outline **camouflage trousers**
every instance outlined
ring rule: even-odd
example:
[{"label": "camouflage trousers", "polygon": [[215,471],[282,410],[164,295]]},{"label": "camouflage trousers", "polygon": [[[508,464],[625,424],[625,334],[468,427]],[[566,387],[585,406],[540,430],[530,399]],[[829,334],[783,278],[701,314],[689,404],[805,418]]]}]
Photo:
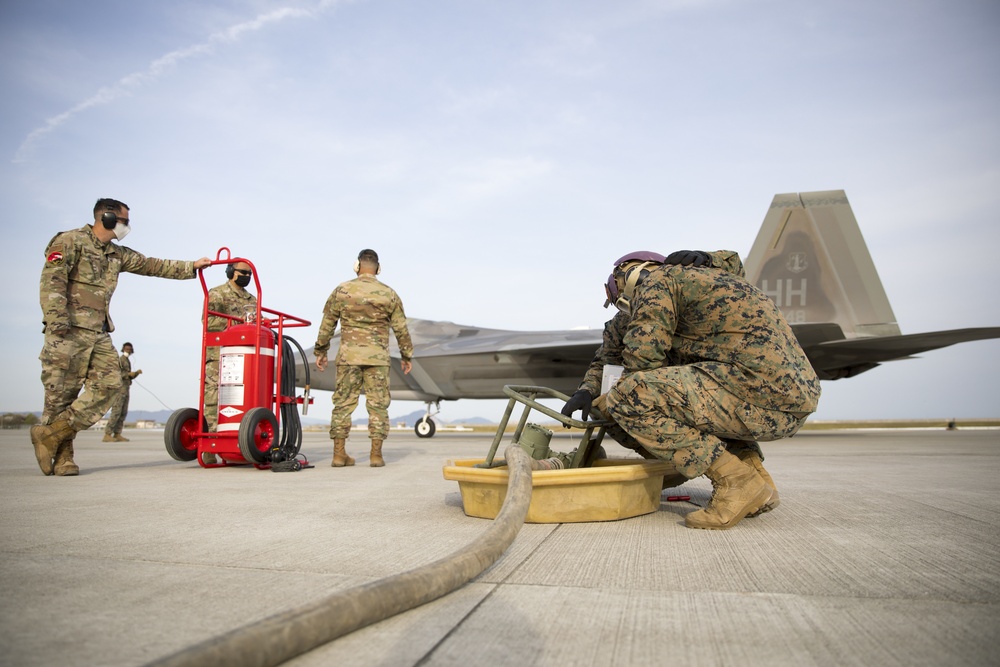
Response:
[{"label": "camouflage trousers", "polygon": [[332,398],[334,405],[331,417],[330,438],[347,438],[350,433],[352,415],[358,404],[360,395],[364,391],[369,421],[368,427],[370,439],[384,440],[387,436],[389,429],[388,407],[390,403],[389,382],[389,366],[369,366],[337,365],[336,388]]},{"label": "camouflage trousers", "polygon": [[[592,412],[595,418],[611,423],[605,427],[605,435],[626,448],[634,451],[647,460],[660,458],[653,454],[612,419],[607,408],[607,393],[593,399]],[[744,459],[747,452],[756,454],[763,462],[765,458],[762,450],[757,440],[744,440],[728,438],[720,438],[725,445],[727,452]]]},{"label": "camouflage trousers", "polygon": [[807,415],[766,409],[756,406],[730,393],[709,375],[692,366],[676,366],[627,374],[607,393],[606,404],[608,415],[645,449],[658,458],[671,461],[679,473],[690,479],[703,475],[728,445],[753,446],[757,440],[770,441],[793,435],[803,424]]},{"label": "camouflage trousers", "polygon": [[113,402],[107,424],[104,431],[106,435],[120,435],[122,431],[128,410],[130,394],[129,386],[123,385],[121,390]]},{"label": "camouflage trousers", "polygon": [[66,419],[76,431],[86,430],[102,418],[119,394],[122,386],[122,381],[118,355],[108,334],[74,327],[65,335],[46,334],[43,348],[39,357],[42,366],[41,379],[44,389],[43,424],[50,424],[61,418]]},{"label": "camouflage trousers", "polygon": [[214,348],[215,353],[213,358],[212,349],[210,349],[205,362],[204,407],[204,417],[208,432],[216,432],[218,420],[219,363],[220,365],[218,348]]}]

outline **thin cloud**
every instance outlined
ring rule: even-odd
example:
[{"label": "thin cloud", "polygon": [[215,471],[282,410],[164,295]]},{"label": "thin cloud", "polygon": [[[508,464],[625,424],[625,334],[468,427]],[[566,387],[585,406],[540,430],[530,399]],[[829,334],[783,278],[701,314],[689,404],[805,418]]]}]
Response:
[{"label": "thin cloud", "polygon": [[21,144],[12,161],[18,163],[26,161],[32,147],[39,139],[56,130],[78,114],[92,108],[106,105],[130,93],[133,89],[155,80],[165,72],[190,59],[211,54],[216,46],[236,43],[244,36],[260,30],[272,24],[290,19],[315,17],[323,11],[337,4],[336,0],[324,0],[314,9],[283,8],[262,14],[250,20],[236,24],[209,36],[205,42],[170,52],[151,62],[145,70],[126,75],[113,85],[100,88],[95,94],[66,111],[47,119],[44,125],[30,132]]}]

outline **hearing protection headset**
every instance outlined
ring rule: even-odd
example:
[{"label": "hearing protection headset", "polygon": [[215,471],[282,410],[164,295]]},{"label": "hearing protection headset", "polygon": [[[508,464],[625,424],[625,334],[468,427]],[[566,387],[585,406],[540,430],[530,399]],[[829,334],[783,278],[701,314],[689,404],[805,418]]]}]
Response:
[{"label": "hearing protection headset", "polygon": [[235,264],[231,263],[226,266],[225,272],[227,279],[232,280],[235,274]]},{"label": "hearing protection headset", "polygon": [[658,253],[646,251],[638,251],[626,255],[616,260],[614,267],[606,283],[606,292],[607,300],[603,306],[607,307],[613,303],[620,311],[628,312],[630,308],[630,302],[638,283],[648,275],[649,268],[664,263],[666,258]]},{"label": "hearing protection headset", "polygon": [[103,213],[101,217],[102,224],[105,229],[112,230],[115,228],[118,222],[118,217],[115,210],[112,206],[108,206],[108,210]]}]

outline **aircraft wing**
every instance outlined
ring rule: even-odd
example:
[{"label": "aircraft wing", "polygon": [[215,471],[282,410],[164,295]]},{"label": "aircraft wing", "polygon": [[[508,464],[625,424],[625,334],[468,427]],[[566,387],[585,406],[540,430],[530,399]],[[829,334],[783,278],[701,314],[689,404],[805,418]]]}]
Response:
[{"label": "aircraft wing", "polygon": [[964,342],[1000,338],[1000,327],[971,328],[912,334],[848,339],[816,340],[815,327],[792,326],[820,380],[832,380],[852,377],[875,367],[884,362],[908,358],[914,355]]},{"label": "aircraft wing", "polygon": [[[576,390],[602,340],[602,330],[513,331],[482,328],[446,322],[408,318],[407,323],[414,345],[413,367],[409,375],[402,374],[398,348],[393,339],[390,349],[390,393],[394,400],[440,401],[464,398],[485,399],[508,398],[503,392],[504,385],[511,384],[546,386],[569,395]],[[334,391],[336,381],[335,366],[331,364],[322,374],[312,365],[310,373],[311,388]],[[300,363],[296,369],[296,385],[304,385],[304,373]],[[331,352],[339,346],[339,335],[331,343]],[[311,349],[306,354],[311,365],[315,359]]]}]

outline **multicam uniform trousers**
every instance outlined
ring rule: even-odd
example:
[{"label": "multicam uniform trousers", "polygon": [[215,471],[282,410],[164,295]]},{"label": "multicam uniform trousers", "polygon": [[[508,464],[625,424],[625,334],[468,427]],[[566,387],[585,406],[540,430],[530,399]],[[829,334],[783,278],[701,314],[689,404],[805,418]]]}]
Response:
[{"label": "multicam uniform trousers", "polygon": [[122,381],[118,355],[108,333],[72,327],[66,335],[46,334],[43,348],[39,357],[42,366],[41,379],[45,392],[42,424],[51,424],[61,417],[69,421],[75,430],[80,431],[90,427],[102,418],[121,391]]},{"label": "multicam uniform trousers", "polygon": [[389,382],[389,366],[368,366],[338,365],[335,391],[332,398],[334,405],[331,417],[330,438],[348,438],[351,427],[351,417],[358,404],[360,395],[363,389],[366,399],[366,407],[369,418],[369,435],[371,439],[383,440],[387,437],[389,429],[388,407],[390,403]]}]

